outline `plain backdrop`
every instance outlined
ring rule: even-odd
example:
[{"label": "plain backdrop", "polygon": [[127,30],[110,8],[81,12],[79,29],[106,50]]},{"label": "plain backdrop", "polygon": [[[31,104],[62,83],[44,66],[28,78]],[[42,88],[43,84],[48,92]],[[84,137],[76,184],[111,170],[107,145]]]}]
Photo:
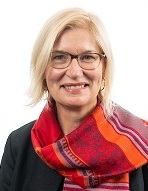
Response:
[{"label": "plain backdrop", "polygon": [[147,0],[83,0],[56,0],[52,1],[46,0],[0,0],[0,159],[1,159],[6,140],[11,131],[16,129],[32,120],[37,119],[45,103],[44,100],[33,108],[26,106],[27,100],[28,99],[26,93],[29,83],[29,76],[30,58],[34,42],[44,22],[53,14],[61,9],[69,7],[81,7],[98,15],[103,22],[107,30],[112,47],[115,64],[115,73],[113,90],[112,95],[112,99],[123,107],[127,109],[134,114],[144,119],[148,120],[148,68],[148,9]]}]

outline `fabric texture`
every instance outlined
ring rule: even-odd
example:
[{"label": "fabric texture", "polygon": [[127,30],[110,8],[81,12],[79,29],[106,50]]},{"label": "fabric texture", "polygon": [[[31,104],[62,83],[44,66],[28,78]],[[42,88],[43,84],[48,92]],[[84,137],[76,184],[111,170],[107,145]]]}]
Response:
[{"label": "fabric texture", "polygon": [[[32,145],[30,134],[35,121],[28,123],[13,131],[9,136],[6,143],[3,156],[1,161],[0,168],[0,191],[58,191],[63,191],[64,177],[59,174],[56,170],[52,169],[43,162],[40,157],[36,154]],[[130,187],[130,191],[148,191],[148,163],[130,173],[129,174],[130,178],[129,179]]]},{"label": "fabric texture", "polygon": [[[102,104],[99,104],[95,109],[79,127],[66,136],[63,136],[56,118],[56,110],[54,104],[47,104],[43,110],[39,118],[34,125],[31,132],[31,136],[34,149],[42,160],[51,168],[55,169],[60,174],[66,178],[65,181],[70,180],[73,184],[89,190],[94,190],[94,188],[99,188],[96,190],[125,190],[129,191],[129,173],[135,170],[148,162],[148,123],[145,121],[135,116],[118,105],[115,105],[114,112],[111,117],[106,117]],[[66,182],[65,185],[64,190],[66,187]]]}]

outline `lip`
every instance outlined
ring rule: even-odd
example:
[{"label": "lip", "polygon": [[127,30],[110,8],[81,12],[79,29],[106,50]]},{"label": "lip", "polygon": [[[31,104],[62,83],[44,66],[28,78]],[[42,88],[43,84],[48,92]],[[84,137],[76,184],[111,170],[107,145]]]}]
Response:
[{"label": "lip", "polygon": [[89,86],[89,84],[85,82],[81,82],[79,83],[65,83],[60,86],[68,91],[72,91],[77,92],[82,90]]},{"label": "lip", "polygon": [[78,83],[65,83],[61,85],[61,87],[74,86],[86,86],[90,85],[86,82],[82,82]]}]

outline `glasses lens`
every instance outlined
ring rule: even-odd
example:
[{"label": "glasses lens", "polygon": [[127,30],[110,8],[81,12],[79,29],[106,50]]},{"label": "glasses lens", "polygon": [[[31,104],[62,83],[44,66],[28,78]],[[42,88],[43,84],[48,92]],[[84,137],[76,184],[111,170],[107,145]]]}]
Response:
[{"label": "glasses lens", "polygon": [[70,59],[71,59],[69,54],[68,53],[58,52],[53,52],[51,56],[51,65],[52,67],[60,69],[65,68],[68,66]]},{"label": "glasses lens", "polygon": [[101,59],[99,54],[95,53],[88,53],[80,55],[79,59],[79,63],[80,65],[83,69],[87,69],[89,70],[94,69],[98,67]]}]

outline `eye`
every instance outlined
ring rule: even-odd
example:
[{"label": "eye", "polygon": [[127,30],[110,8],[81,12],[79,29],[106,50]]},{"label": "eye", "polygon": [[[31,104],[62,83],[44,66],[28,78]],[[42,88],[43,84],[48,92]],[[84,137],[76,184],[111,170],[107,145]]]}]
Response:
[{"label": "eye", "polygon": [[62,61],[67,59],[67,56],[63,54],[54,54],[56,55],[53,54],[51,59],[54,61]]},{"label": "eye", "polygon": [[96,60],[95,54],[85,54],[81,55],[81,58],[80,59],[85,62],[92,62]]}]

